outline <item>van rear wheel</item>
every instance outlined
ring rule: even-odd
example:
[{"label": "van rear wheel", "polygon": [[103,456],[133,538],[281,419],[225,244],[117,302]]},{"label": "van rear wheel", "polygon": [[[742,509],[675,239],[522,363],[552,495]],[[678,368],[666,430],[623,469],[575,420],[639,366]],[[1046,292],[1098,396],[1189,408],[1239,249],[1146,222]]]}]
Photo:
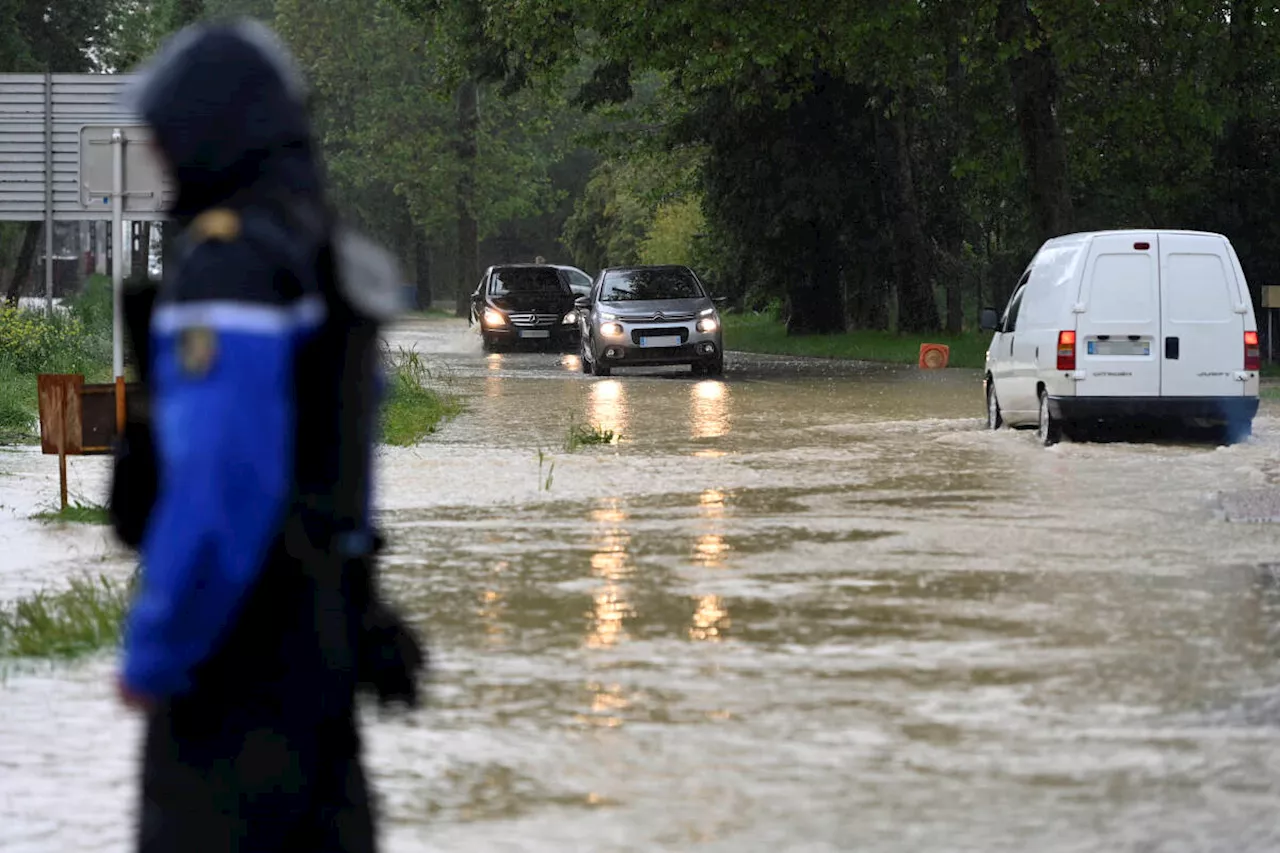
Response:
[{"label": "van rear wheel", "polygon": [[1039,396],[1039,419],[1038,436],[1042,444],[1047,447],[1057,444],[1061,440],[1063,431],[1061,422],[1053,418],[1049,405],[1049,398],[1046,390],[1041,389]]},{"label": "van rear wheel", "polygon": [[999,430],[1003,424],[1003,419],[998,400],[996,394],[993,380],[989,377],[986,384],[987,420],[986,427],[990,430]]}]

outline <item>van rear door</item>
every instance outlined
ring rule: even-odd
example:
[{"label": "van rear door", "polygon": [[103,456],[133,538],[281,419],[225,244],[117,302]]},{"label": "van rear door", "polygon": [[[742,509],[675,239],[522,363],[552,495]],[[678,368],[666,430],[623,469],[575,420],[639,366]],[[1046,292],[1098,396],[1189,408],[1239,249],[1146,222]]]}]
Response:
[{"label": "van rear door", "polygon": [[1222,238],[1212,235],[1165,234],[1160,236],[1163,329],[1162,358],[1162,395],[1169,397],[1219,397],[1244,395],[1244,383],[1235,378],[1243,368],[1245,318],[1242,291]]},{"label": "van rear door", "polygon": [[1076,396],[1123,397],[1159,396],[1161,388],[1159,340],[1160,336],[1160,297],[1157,245],[1154,233],[1129,232],[1124,234],[1104,234],[1093,237],[1082,280],[1079,299],[1076,307],[1076,370],[1084,372],[1084,379],[1076,384]]}]

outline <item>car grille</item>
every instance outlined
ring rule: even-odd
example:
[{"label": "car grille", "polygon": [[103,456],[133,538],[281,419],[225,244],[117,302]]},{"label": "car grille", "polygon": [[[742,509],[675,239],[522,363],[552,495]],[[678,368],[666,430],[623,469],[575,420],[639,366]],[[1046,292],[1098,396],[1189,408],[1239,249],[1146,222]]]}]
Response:
[{"label": "car grille", "polygon": [[667,312],[661,311],[649,314],[628,314],[620,315],[620,320],[630,323],[643,322],[685,322],[693,320],[697,315],[693,312]]},{"label": "car grille", "polygon": [[632,331],[631,335],[633,343],[639,345],[642,336],[656,337],[659,336],[678,336],[682,345],[688,342],[689,332],[687,328],[683,327],[659,327],[657,328],[639,328]]},{"label": "car grille", "polygon": [[561,319],[562,315],[555,314],[533,313],[513,313],[509,315],[510,321],[514,326],[529,327],[543,327],[555,325]]}]

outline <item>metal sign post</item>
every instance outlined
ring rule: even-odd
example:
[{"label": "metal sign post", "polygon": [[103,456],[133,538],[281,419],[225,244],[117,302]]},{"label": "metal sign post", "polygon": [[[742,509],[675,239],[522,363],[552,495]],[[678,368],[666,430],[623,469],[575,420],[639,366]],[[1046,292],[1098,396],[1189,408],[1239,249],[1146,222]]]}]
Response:
[{"label": "metal sign post", "polygon": [[123,335],[123,248],[125,239],[123,234],[124,188],[124,159],[125,137],[120,128],[113,128],[111,138],[113,158],[112,201],[112,226],[113,252],[112,275],[113,305],[113,377],[119,380],[124,374]]}]

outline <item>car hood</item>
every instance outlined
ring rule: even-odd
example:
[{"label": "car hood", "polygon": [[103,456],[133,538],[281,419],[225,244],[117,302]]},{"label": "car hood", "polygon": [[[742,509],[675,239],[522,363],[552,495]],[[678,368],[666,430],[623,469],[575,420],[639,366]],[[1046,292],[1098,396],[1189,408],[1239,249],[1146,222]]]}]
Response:
[{"label": "car hood", "polygon": [[517,292],[499,296],[489,296],[488,301],[493,307],[506,311],[525,311],[566,312],[572,309],[574,305],[574,297],[569,294],[555,294],[521,293]]},{"label": "car hood", "polygon": [[687,299],[621,301],[617,302],[597,302],[600,311],[626,316],[643,315],[647,316],[661,313],[666,315],[695,314],[714,305],[708,298],[691,298]]}]

